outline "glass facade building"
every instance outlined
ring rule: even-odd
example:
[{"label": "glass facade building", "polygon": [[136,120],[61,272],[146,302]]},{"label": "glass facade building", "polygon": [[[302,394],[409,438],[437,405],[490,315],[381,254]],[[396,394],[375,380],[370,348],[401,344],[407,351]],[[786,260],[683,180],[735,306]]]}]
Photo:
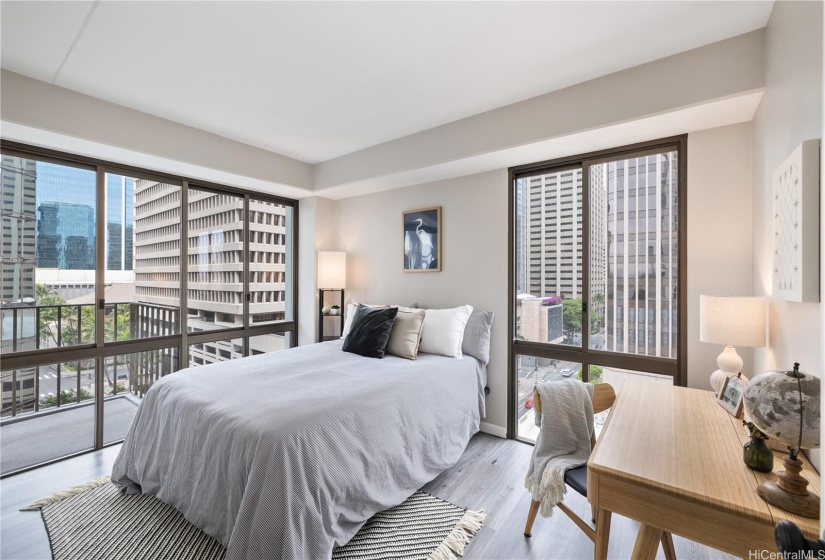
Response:
[{"label": "glass facade building", "polygon": [[[94,270],[95,233],[96,184],[95,172],[43,162],[37,162],[35,171],[37,216],[37,267],[64,270]],[[106,179],[107,237],[106,242],[106,270],[132,270],[134,237],[133,230],[134,179],[118,175],[107,174]]]}]

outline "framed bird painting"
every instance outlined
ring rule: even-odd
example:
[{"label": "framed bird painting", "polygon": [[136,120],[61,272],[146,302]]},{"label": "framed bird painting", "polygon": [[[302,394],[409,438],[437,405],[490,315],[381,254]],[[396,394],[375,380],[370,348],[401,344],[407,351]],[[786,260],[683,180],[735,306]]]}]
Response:
[{"label": "framed bird painting", "polygon": [[404,235],[404,272],[434,272],[441,271],[442,261],[441,206],[402,212]]}]

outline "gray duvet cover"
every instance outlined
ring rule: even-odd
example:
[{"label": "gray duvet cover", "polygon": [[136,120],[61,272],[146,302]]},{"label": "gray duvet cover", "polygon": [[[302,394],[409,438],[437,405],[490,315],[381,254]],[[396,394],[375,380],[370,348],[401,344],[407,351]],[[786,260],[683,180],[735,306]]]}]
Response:
[{"label": "gray duvet cover", "polygon": [[184,370],[160,379],[144,397],[113,468],[112,481],[127,493],[148,492],[181,511],[189,521],[227,546],[227,559],[313,559],[330,558],[333,547],[345,544],[373,514],[403,502],[411,493],[457,462],[484,413],[483,387],[486,382],[486,369],[471,356],[462,360],[422,354],[416,362],[390,356],[378,361],[343,352],[340,340]]}]

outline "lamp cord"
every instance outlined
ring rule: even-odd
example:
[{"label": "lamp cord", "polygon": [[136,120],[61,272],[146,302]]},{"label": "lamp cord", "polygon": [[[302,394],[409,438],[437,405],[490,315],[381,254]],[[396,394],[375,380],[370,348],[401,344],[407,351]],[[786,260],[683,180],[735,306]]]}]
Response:
[{"label": "lamp cord", "polygon": [[791,449],[791,459],[797,460],[797,456],[801,448],[803,427],[803,407],[801,385],[801,376],[799,370],[799,363],[794,363],[794,374],[796,377],[798,382],[800,423],[798,445],[795,452]]}]

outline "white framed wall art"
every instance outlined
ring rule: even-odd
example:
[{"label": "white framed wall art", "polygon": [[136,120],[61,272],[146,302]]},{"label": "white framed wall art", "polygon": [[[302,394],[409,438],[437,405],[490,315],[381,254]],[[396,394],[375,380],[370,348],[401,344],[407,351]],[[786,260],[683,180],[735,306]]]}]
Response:
[{"label": "white framed wall art", "polygon": [[773,193],[773,296],[795,302],[819,302],[819,174],[820,140],[809,140],[802,142],[774,172],[772,177]]}]

